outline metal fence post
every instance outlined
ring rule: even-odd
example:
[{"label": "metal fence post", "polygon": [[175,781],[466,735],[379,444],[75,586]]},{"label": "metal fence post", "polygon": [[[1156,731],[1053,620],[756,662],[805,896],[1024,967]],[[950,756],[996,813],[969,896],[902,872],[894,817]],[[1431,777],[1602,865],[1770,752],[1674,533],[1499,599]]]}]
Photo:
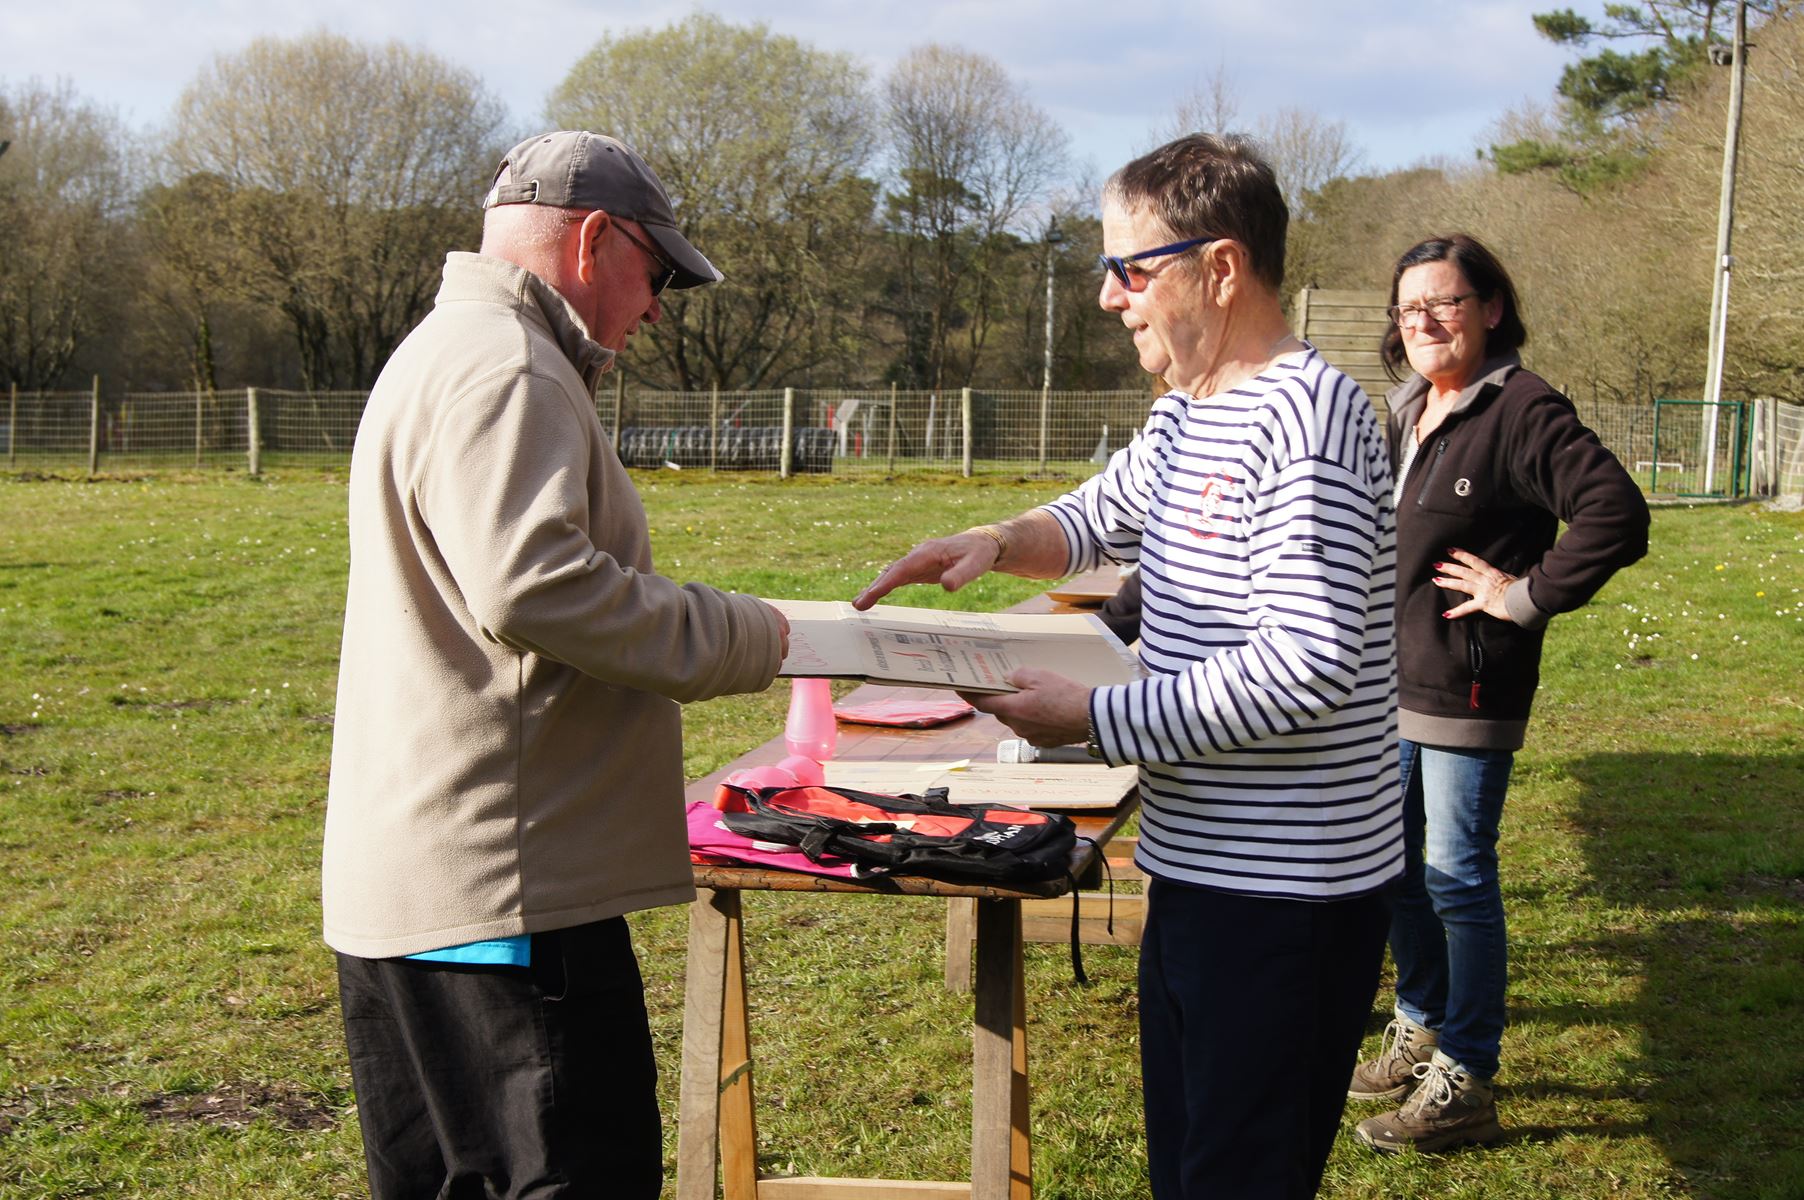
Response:
[{"label": "metal fence post", "polygon": [[[204,391],[197,388],[195,395],[194,452],[195,467],[201,467],[203,459]],[[331,449],[329,441],[327,447]]]},{"label": "metal fence post", "polygon": [[97,472],[99,449],[100,401],[100,377],[96,374],[92,378],[87,474],[91,479]]},{"label": "metal fence post", "polygon": [[260,476],[261,460],[260,416],[257,387],[247,388],[247,437],[248,471],[252,477]]},{"label": "metal fence post", "polygon": [[1750,429],[1749,412],[1749,401],[1737,401],[1732,411],[1731,480],[1729,492],[1730,498],[1740,498],[1748,494],[1747,481],[1744,477],[1744,471],[1750,465],[1746,451]]},{"label": "metal fence post", "polygon": [[973,444],[972,389],[965,387],[961,391],[962,474],[966,479],[973,476]]},{"label": "metal fence post", "polygon": [[718,444],[720,427],[719,404],[719,386],[717,380],[711,386],[710,403],[709,470],[718,471]]},{"label": "metal fence post", "polygon": [[1763,423],[1764,427],[1765,458],[1764,488],[1761,495],[1772,496],[1778,495],[1781,489],[1781,462],[1778,421],[1779,403],[1776,398],[1768,397],[1761,401],[1765,419]]},{"label": "metal fence post", "polygon": [[625,378],[624,371],[616,364],[615,371],[616,380],[615,387],[615,406],[612,430],[612,441],[617,453],[619,449],[623,418],[625,390]]},{"label": "metal fence post", "polygon": [[898,384],[892,380],[890,391],[890,404],[888,428],[888,471],[892,476],[895,472],[896,464],[898,420]]},{"label": "metal fence post", "polygon": [[785,387],[783,395],[783,402],[779,470],[779,478],[788,479],[791,473],[791,447],[794,434],[794,387]]},{"label": "metal fence post", "polygon": [[18,386],[16,382],[11,382],[10,389],[8,435],[8,463],[9,469],[16,464],[17,421],[18,405]]}]

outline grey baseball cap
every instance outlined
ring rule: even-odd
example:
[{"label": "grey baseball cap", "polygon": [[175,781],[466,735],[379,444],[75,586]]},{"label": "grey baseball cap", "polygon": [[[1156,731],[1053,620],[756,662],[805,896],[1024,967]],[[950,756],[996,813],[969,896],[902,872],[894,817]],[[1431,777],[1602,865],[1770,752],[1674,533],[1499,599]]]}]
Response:
[{"label": "grey baseball cap", "polygon": [[[595,209],[640,223],[677,268],[669,287],[691,288],[719,281],[724,276],[677,230],[672,205],[661,182],[641,157],[621,140],[592,132],[564,130],[542,134],[523,141],[508,152],[496,170],[482,206],[486,209],[504,204],[533,203],[562,208]],[[511,167],[509,182],[498,182],[503,169]]]}]

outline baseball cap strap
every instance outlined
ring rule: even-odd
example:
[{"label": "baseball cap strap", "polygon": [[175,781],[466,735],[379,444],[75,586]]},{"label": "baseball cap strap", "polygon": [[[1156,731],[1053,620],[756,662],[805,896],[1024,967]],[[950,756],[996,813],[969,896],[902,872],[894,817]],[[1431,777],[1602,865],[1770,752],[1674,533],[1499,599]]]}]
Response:
[{"label": "baseball cap strap", "polygon": [[491,189],[484,201],[484,209],[505,204],[537,202],[539,192],[539,182],[536,178],[522,182],[497,183]]}]

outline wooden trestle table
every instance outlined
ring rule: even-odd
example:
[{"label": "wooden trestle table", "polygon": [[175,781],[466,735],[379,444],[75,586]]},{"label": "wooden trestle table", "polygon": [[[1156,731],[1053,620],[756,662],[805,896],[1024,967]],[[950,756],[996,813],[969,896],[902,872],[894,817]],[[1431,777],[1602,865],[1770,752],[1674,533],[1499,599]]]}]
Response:
[{"label": "wooden trestle table", "polygon": [[[693,870],[699,896],[690,913],[679,1110],[677,1200],[714,1200],[717,1177],[725,1200],[1026,1200],[1032,1195],[1023,948],[1022,902],[1064,896],[1072,886],[1070,879],[1019,887],[956,885],[920,878],[851,881],[762,868],[698,865]],[[969,1182],[759,1177],[744,949],[742,892],[759,890],[928,896],[950,898],[948,983],[957,985],[957,948],[973,941],[966,920],[974,924],[974,1075],[971,1174]],[[840,724],[836,758],[932,761],[993,757],[997,740],[1010,735],[1004,726],[983,713],[944,726],[918,731]],[[1137,807],[1138,796],[1130,787],[1114,809],[1073,815],[1081,837],[1071,862],[1071,877],[1082,877]],[[775,762],[786,754],[780,736],[688,786],[688,800],[711,800],[720,779],[741,767]],[[950,694],[865,685],[843,701],[851,704],[901,696],[937,700]],[[1054,611],[1055,605],[1041,597],[1012,611]]]}]

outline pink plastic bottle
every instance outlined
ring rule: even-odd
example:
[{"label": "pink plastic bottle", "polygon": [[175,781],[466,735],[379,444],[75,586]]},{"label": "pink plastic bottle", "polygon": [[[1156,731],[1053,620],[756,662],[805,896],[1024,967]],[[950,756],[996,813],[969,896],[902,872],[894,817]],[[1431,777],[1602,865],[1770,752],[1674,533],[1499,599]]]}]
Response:
[{"label": "pink plastic bottle", "polygon": [[832,710],[832,698],[829,680],[820,678],[794,678],[791,682],[792,694],[785,727],[785,744],[791,755],[823,763],[832,758],[837,738],[837,722]]},{"label": "pink plastic bottle", "polygon": [[[742,769],[726,777],[727,784],[750,789],[820,785],[826,781],[820,764],[831,757],[837,741],[837,722],[832,710],[832,699],[829,680],[816,678],[796,678],[791,680],[792,694],[784,731],[785,744],[790,754],[777,763]],[[742,799],[723,787],[715,798],[716,807],[729,811],[744,811]]]}]

